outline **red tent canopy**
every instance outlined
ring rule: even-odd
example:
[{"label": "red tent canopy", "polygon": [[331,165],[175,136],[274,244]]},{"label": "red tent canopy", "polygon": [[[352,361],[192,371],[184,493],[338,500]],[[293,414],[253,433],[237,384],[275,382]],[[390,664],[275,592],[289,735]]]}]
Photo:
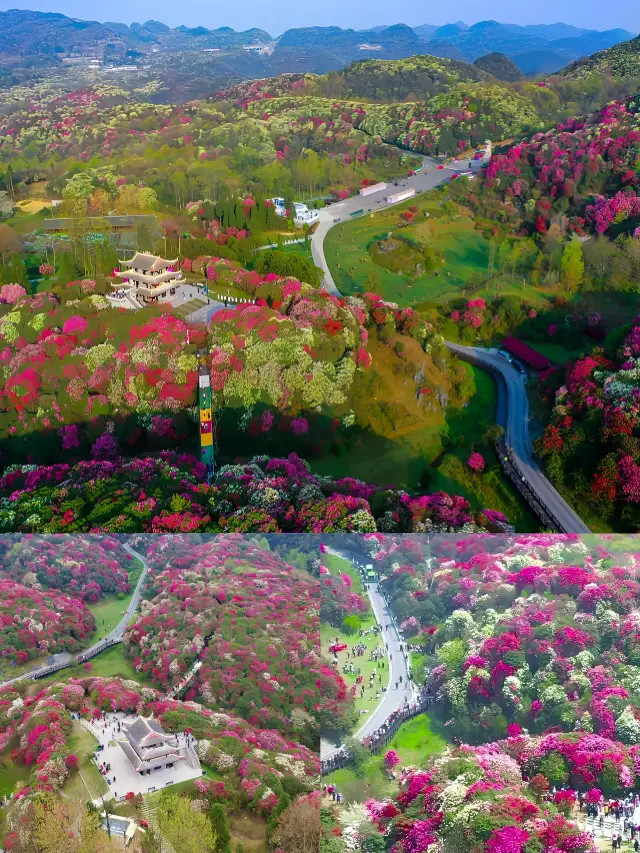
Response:
[{"label": "red tent canopy", "polygon": [[539,371],[548,368],[552,363],[547,357],[533,349],[525,343],[512,336],[508,336],[502,343],[502,348],[509,352],[527,365]]}]

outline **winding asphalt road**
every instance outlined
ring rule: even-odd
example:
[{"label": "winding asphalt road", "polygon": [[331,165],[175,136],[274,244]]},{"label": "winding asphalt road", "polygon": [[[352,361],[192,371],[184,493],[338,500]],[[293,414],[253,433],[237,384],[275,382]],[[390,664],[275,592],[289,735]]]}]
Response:
[{"label": "winding asphalt road", "polygon": [[464,346],[448,342],[447,347],[462,358],[475,363],[489,372],[500,375],[501,379],[498,383],[499,394],[498,411],[498,422],[504,427],[506,444],[511,450],[511,461],[518,473],[534,492],[547,511],[552,515],[565,533],[589,533],[590,530],[572,509],[545,476],[533,459],[529,434],[528,400],[523,376],[509,363],[497,354],[497,350]]},{"label": "winding asphalt road", "polygon": [[[110,633],[88,648],[83,650],[81,654],[85,657],[104,645],[106,641],[108,644],[121,641],[131,618],[137,609],[143,587],[149,568],[147,561],[141,554],[137,552],[127,543],[123,543],[122,547],[132,556],[140,560],[143,565],[143,569],[136,585],[130,602],[119,623]],[[68,651],[53,656],[54,660],[52,672],[56,669],[73,663],[74,658]],[[8,680],[0,682],[0,687],[32,677],[37,673],[43,675],[49,666],[44,666]]]},{"label": "winding asphalt road", "polygon": [[[359,195],[354,196],[319,210],[319,223],[311,239],[312,255],[315,265],[324,271],[324,288],[331,293],[340,295],[324,256],[324,239],[329,230],[336,224],[335,220],[348,221],[351,213],[362,209],[369,215],[392,206],[385,201],[388,196],[406,189],[415,189],[418,194],[433,189],[440,184],[450,180],[452,176],[468,169],[468,161],[448,165],[443,169],[439,169],[436,161],[423,155],[423,165],[413,176],[397,179],[397,186],[390,182],[385,189],[364,197]],[[480,161],[471,161],[476,172],[481,166]],[[403,154],[421,155],[402,150]]]},{"label": "winding asphalt road", "polygon": [[[512,452],[511,460],[516,470],[541,503],[555,519],[562,533],[589,533],[589,529],[571,508],[544,475],[533,459],[528,427],[528,403],[525,386],[521,375],[505,360],[497,356],[495,350],[473,347],[464,347],[447,341],[447,346],[461,357],[473,361],[491,373],[500,375],[504,384],[502,398],[499,402],[498,421],[504,427],[506,440]],[[356,196],[321,210],[319,224],[311,239],[313,262],[324,271],[324,286],[327,292],[340,295],[329,269],[324,252],[324,242],[327,232],[336,225],[335,219],[343,221],[354,211],[361,209],[374,213],[390,206],[386,201],[387,196],[404,188],[414,188],[420,192],[432,189],[451,179],[452,174],[466,170],[468,163],[450,165],[444,169],[438,169],[437,164],[425,156],[422,169],[413,176],[400,181],[398,188],[391,185],[386,189],[366,197]],[[481,169],[481,161],[473,161],[474,171]]]},{"label": "winding asphalt road", "polygon": [[123,543],[121,547],[133,557],[139,560],[143,564],[143,569],[137,583],[128,606],[117,626],[107,635],[87,649],[83,650],[83,656],[89,656],[97,647],[101,646],[106,642],[116,642],[121,641],[128,626],[130,619],[137,610],[142,590],[149,568],[147,561],[140,553],[136,551],[127,543]]},{"label": "winding asphalt road", "polygon": [[[360,741],[377,730],[389,717],[393,712],[403,707],[414,698],[413,691],[408,678],[408,670],[404,654],[400,651],[401,639],[394,621],[376,584],[365,584],[371,606],[377,622],[381,626],[380,639],[388,644],[387,661],[388,682],[386,691],[372,713],[368,714],[366,720],[353,736]],[[343,745],[337,745],[325,740],[321,740],[321,757],[323,761],[331,758],[339,752]],[[353,562],[348,554],[327,548],[328,551]],[[396,691],[394,684],[402,675],[402,683]]]}]

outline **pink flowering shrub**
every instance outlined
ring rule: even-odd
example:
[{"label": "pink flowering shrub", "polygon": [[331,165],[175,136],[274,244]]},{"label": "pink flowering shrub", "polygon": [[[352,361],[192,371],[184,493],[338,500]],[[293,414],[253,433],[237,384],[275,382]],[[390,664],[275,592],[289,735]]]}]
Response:
[{"label": "pink flowering shrub", "polygon": [[[124,312],[116,308],[99,309],[87,297],[96,282],[77,282],[78,296],[73,313],[50,292],[27,297],[19,285],[4,285],[0,292],[0,300],[11,304],[12,315],[19,319],[0,327],[0,348],[3,364],[3,379],[0,383],[0,406],[6,413],[6,429],[11,434],[28,434],[35,430],[54,428],[99,416],[132,414],[138,412],[174,412],[194,402],[197,379],[196,349],[204,340],[203,330],[189,329],[182,320],[157,308],[146,308],[139,312]],[[115,395],[109,391],[116,386],[121,387],[123,392]]]},{"label": "pink flowering shrub", "polygon": [[43,536],[35,533],[19,537],[1,537],[0,542],[0,579],[10,579],[16,582],[25,582],[32,577],[45,588],[62,590],[78,598],[94,602],[104,593],[126,593],[130,590],[127,569],[132,559],[130,554],[124,551],[116,537],[107,535]]},{"label": "pink flowering shrub", "polygon": [[44,592],[20,584],[0,573],[0,659],[8,663],[14,661],[21,664],[44,653],[52,654],[64,651],[74,652],[82,647],[82,641],[91,637],[95,629],[95,619],[81,600],[54,590]]},{"label": "pink flowering shrub", "polygon": [[[579,489],[581,498],[594,507],[600,516],[609,518],[612,527],[620,529],[623,513],[627,520],[623,523],[634,529],[640,521],[640,457],[631,439],[640,425],[640,397],[633,385],[633,378],[640,362],[640,320],[636,317],[615,358],[610,359],[599,349],[568,365],[563,383],[555,395],[555,403],[543,436],[535,442],[538,453],[550,463],[556,459],[562,459],[564,480],[578,470],[584,485]],[[549,464],[549,476],[553,479],[558,469]],[[588,442],[589,454],[583,453]]]},{"label": "pink flowering shrub", "polygon": [[484,171],[484,179],[480,187],[471,189],[454,182],[453,191],[463,203],[469,205],[483,218],[497,220],[521,233],[546,233],[553,217],[560,215],[571,233],[584,234],[587,227],[599,235],[628,222],[633,226],[640,215],[639,178],[634,167],[640,133],[634,99],[615,102],[585,119],[571,119],[552,130],[535,133],[512,146],[507,152],[494,155]]},{"label": "pink flowering shrub", "polygon": [[471,469],[477,473],[481,473],[485,467],[485,461],[482,455],[477,452],[473,452],[470,456],[467,463]]},{"label": "pink flowering shrub", "polygon": [[[11,530],[39,530],[45,522],[49,531],[68,532],[104,530],[112,533],[137,532],[306,532],[373,531],[379,525],[408,533],[428,527],[450,531],[472,524],[483,530],[500,531],[510,530],[508,521],[500,512],[487,510],[474,514],[466,498],[441,492],[415,496],[389,486],[370,484],[351,478],[332,479],[316,477],[305,461],[293,453],[286,458],[257,457],[246,464],[223,466],[214,484],[206,482],[206,469],[195,456],[162,450],[158,455],[134,458],[97,459],[85,462],[41,466],[17,465],[0,480],[0,496],[11,501]],[[60,435],[66,449],[73,449],[77,432],[69,424]],[[261,430],[274,424],[273,414],[269,411],[255,425]],[[46,496],[34,518],[32,500]],[[173,496],[179,496],[178,511]],[[305,501],[298,499],[304,489]]]},{"label": "pink flowering shrub", "polygon": [[[623,713],[629,705],[632,716],[640,718],[640,707],[628,676],[633,669],[625,671],[640,649],[640,621],[636,613],[636,598],[640,593],[640,562],[632,548],[608,550],[605,543],[587,543],[574,536],[523,535],[505,538],[452,537],[452,545],[443,542],[425,549],[418,539],[374,534],[366,540],[383,578],[383,590],[392,603],[399,598],[404,616],[417,621],[425,652],[440,661],[428,678],[438,698],[437,714],[452,736],[464,737],[466,742],[479,743],[552,731],[571,731],[584,725],[594,739],[618,740],[640,747],[640,735]],[[465,644],[454,658],[446,651],[455,637],[465,638]],[[625,770],[615,772],[616,784],[626,786],[630,781]],[[437,574],[425,567],[426,554],[438,564]],[[484,620],[487,607],[496,613],[489,626]],[[601,781],[597,774],[587,780],[592,787]],[[432,631],[435,613],[442,628]],[[446,687],[451,683],[458,685],[454,695]],[[568,621],[566,607],[576,616]],[[530,679],[529,672],[541,673]]]},{"label": "pink flowering shrub", "polygon": [[400,758],[395,750],[388,750],[384,757],[384,764],[387,769],[391,770],[400,763]]},{"label": "pink flowering shrub", "polygon": [[[459,849],[460,825],[464,826],[464,843],[471,849],[484,849],[493,853],[524,853],[530,839],[536,842],[536,850],[542,853],[597,853],[592,838],[559,814],[556,808],[546,803],[544,808],[535,802],[525,781],[520,763],[509,756],[502,742],[482,748],[464,746],[428,760],[424,769],[411,768],[401,777],[399,790],[393,801],[379,802],[371,799],[364,804],[372,822],[380,832],[390,832],[396,843],[393,849],[398,853],[423,853],[433,845]],[[456,783],[467,792],[461,800],[448,794]]]},{"label": "pink flowering shrub", "polygon": [[[321,664],[313,627],[320,604],[319,591],[306,575],[286,564],[282,559],[239,536],[222,536],[199,545],[179,536],[155,539],[148,551],[157,595],[132,626],[125,637],[125,647],[137,670],[145,673],[157,684],[165,688],[179,680],[203,649],[204,637],[215,631],[215,638],[201,656],[202,663],[192,691],[218,710],[234,710],[254,725],[266,724],[284,731],[292,730],[291,708],[298,708],[313,720],[329,719],[344,699],[344,684],[329,669]],[[308,722],[306,738],[316,738],[313,723]],[[157,643],[162,651],[150,652]]]},{"label": "pink flowering shrub", "polygon": [[26,294],[26,290],[21,285],[14,283],[10,284],[5,284],[0,287],[0,302],[14,305],[22,299]]}]

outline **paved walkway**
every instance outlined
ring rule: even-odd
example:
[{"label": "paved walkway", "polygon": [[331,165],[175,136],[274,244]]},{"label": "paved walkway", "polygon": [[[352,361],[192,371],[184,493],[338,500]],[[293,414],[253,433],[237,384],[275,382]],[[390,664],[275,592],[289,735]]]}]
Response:
[{"label": "paved walkway", "polygon": [[[414,688],[409,684],[407,660],[399,648],[403,640],[392,615],[389,611],[376,584],[365,584],[371,607],[377,622],[382,627],[379,634],[380,642],[388,644],[387,657],[387,664],[389,676],[389,687],[374,710],[368,715],[366,720],[354,734],[354,738],[360,741],[375,732],[395,711],[400,709],[414,698]],[[335,756],[342,749],[342,744],[336,744],[321,739],[321,759],[325,761]],[[327,551],[352,562],[352,558],[347,554],[327,547]],[[402,683],[396,691],[394,684],[402,676]]]}]

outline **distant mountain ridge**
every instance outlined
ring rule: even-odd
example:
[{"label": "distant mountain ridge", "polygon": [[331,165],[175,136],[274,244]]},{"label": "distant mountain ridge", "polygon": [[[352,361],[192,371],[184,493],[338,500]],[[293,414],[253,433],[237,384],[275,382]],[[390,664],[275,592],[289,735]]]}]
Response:
[{"label": "distant mountain ridge", "polygon": [[[634,34],[621,29],[595,31],[561,23],[520,26],[489,20],[470,25],[460,21],[438,26],[428,23],[415,27],[400,23],[363,30],[343,29],[337,26],[290,28],[276,38],[264,30],[252,27],[240,33],[228,27],[215,28],[179,26],[172,28],[155,19],[129,25],[116,22],[83,21],[56,13],[10,10],[0,13],[0,74],[15,82],[35,69],[77,60],[116,65],[154,61],[158,55],[181,54],[180,65],[187,54],[210,51],[212,64],[214,52],[229,54],[229,70],[241,77],[268,76],[289,72],[327,73],[363,59],[399,59],[425,54],[471,63],[485,56],[502,54],[526,74],[552,73],[575,61],[633,38]],[[198,57],[193,63],[199,67],[202,63]]]},{"label": "distant mountain ridge", "polygon": [[425,49],[434,55],[452,57],[451,46],[459,52],[457,57],[471,62],[490,53],[502,53],[510,59],[526,74],[551,73],[559,70],[569,63],[632,38],[636,35],[623,29],[613,29],[605,31],[588,30],[561,23],[546,25],[530,25],[524,26],[500,23],[495,21],[483,21],[470,26],[461,23],[445,25],[434,30],[430,33]]}]

